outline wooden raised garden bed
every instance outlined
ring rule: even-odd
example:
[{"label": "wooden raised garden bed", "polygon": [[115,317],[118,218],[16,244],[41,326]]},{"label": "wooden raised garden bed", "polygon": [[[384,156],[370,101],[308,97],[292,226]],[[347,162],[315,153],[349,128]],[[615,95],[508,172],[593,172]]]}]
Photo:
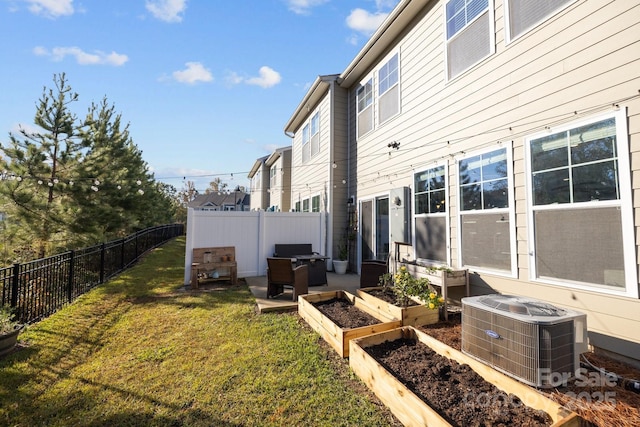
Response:
[{"label": "wooden raised garden bed", "polygon": [[[382,312],[366,304],[364,301],[345,291],[339,290],[313,294],[301,295],[298,299],[298,313],[316,332],[343,357],[349,357],[349,341],[355,338],[361,337],[375,333],[389,330],[401,326],[401,320],[393,318]],[[335,299],[341,299],[347,301],[356,308],[372,316],[381,322],[372,325],[350,328],[344,328],[338,325],[331,319],[324,315],[314,304],[328,301]]]},{"label": "wooden raised garden bed", "polygon": [[402,307],[386,301],[371,294],[375,291],[382,291],[384,287],[370,287],[368,288],[362,288],[357,290],[357,296],[369,305],[395,319],[400,319],[403,326],[422,326],[436,323],[439,319],[439,309],[429,309],[426,305],[416,302],[416,305],[412,305],[407,307]]},{"label": "wooden raised garden bed", "polygon": [[[466,365],[481,377],[469,388],[464,389],[465,397],[455,402],[445,402],[457,385],[450,380],[445,387],[431,380],[443,397],[443,402],[437,402],[449,409],[471,412],[473,417],[485,410],[496,416],[505,415],[510,405],[523,411],[529,411],[538,416],[546,419],[547,424],[556,427],[579,427],[581,420],[579,416],[544,396],[534,389],[515,380],[471,358],[412,327],[404,327],[352,340],[350,344],[349,366],[405,426],[446,426],[459,425],[443,412],[436,410],[438,404],[431,404],[422,399],[400,380],[367,352],[390,343],[410,341],[424,344],[438,355],[430,357],[434,359],[443,356],[448,365],[450,361],[456,361],[449,367],[440,362],[431,368],[439,373],[446,372],[442,377],[446,381],[450,372],[469,371],[466,366],[453,366],[458,364]],[[415,382],[428,373],[414,369],[411,373]],[[506,421],[506,425],[518,425],[519,419],[512,419]],[[478,415],[472,422],[490,421]],[[485,391],[493,386],[497,387],[494,392]]]},{"label": "wooden raised garden bed", "polygon": [[469,297],[469,274],[467,269],[432,269],[427,266],[411,263],[400,263],[407,267],[407,271],[413,276],[419,278],[427,277],[432,285],[441,288],[441,293],[445,300],[444,306],[444,312],[445,320],[449,319],[447,308],[449,296],[448,295],[448,289],[454,287],[465,287],[464,295]]}]

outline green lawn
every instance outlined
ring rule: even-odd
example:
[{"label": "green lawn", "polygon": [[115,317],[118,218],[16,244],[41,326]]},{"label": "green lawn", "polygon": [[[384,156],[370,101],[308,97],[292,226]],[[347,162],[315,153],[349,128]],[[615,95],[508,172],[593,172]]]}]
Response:
[{"label": "green lawn", "polygon": [[210,292],[190,293],[182,291],[185,242],[181,237],[153,251],[135,267],[88,294],[50,318],[30,327],[19,336],[25,348],[0,360],[0,425],[21,426],[272,426],[383,426],[395,424],[388,411],[373,399],[362,384],[349,371],[348,364],[320,342],[319,337],[304,325],[296,314],[255,314],[255,300],[246,286]]}]

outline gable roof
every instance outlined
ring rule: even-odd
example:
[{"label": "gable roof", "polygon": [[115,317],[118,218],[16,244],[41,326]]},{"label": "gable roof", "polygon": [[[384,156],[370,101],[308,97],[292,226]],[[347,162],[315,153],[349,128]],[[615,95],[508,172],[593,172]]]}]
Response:
[{"label": "gable roof", "polygon": [[246,205],[248,201],[248,194],[242,191],[231,191],[228,193],[224,191],[217,192],[214,191],[196,196],[187,206],[193,208],[213,206],[214,207],[221,207],[227,205]]}]

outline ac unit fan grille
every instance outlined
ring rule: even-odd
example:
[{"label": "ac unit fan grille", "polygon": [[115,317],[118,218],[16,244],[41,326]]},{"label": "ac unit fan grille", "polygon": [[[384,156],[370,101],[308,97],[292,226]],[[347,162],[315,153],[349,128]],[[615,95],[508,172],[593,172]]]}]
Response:
[{"label": "ac unit fan grille", "polygon": [[[547,382],[550,378],[543,373],[564,373],[573,374],[574,366],[573,322],[565,322],[548,325],[523,321],[463,304],[462,343],[462,351],[528,384],[540,387],[548,386]],[[491,337],[487,332],[491,334],[500,338]]]}]

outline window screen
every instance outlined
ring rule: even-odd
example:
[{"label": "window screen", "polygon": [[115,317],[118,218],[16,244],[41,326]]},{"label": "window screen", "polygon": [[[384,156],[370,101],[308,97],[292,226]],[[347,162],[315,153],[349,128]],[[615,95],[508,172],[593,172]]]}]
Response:
[{"label": "window screen", "polygon": [[575,0],[509,0],[508,6],[509,10],[508,19],[509,17],[509,24],[510,38],[512,39],[517,37],[544,20],[560,9]]},{"label": "window screen", "polygon": [[433,261],[445,264],[447,263],[447,235],[446,218],[443,216],[427,216],[429,217],[421,216],[415,218],[415,238],[416,258]]}]

